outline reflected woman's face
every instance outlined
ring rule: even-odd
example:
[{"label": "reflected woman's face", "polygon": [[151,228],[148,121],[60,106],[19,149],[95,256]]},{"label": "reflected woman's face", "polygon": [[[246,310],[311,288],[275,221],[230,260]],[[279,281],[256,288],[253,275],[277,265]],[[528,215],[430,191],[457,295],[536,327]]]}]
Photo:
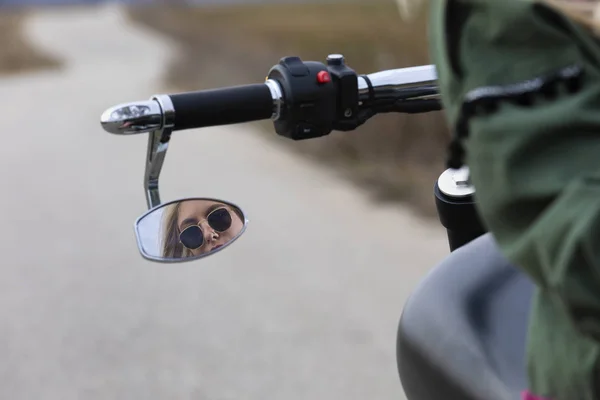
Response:
[{"label": "reflected woman's face", "polygon": [[179,210],[177,222],[181,240],[184,245],[191,250],[194,256],[206,253],[225,245],[237,236],[242,230],[244,223],[232,207],[226,204],[219,202],[207,200],[189,200],[181,203]]}]

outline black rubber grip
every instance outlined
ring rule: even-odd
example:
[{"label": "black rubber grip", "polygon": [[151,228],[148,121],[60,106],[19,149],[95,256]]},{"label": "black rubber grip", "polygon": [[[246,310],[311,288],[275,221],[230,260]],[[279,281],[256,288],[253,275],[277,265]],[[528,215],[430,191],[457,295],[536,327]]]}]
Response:
[{"label": "black rubber grip", "polygon": [[271,118],[273,111],[273,99],[270,91],[266,84],[261,83],[208,90],[169,95],[175,110],[175,123],[174,130],[181,130],[205,127],[240,123],[267,119]]}]

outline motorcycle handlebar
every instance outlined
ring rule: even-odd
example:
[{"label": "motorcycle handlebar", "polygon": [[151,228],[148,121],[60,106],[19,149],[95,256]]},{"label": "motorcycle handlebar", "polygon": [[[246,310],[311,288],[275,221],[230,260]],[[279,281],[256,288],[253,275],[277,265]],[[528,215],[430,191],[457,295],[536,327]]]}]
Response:
[{"label": "motorcycle handlebar", "polygon": [[[254,84],[168,95],[158,95],[147,101],[120,104],[105,111],[101,118],[101,124],[107,132],[124,135],[142,133],[167,128],[174,130],[182,130],[271,119],[284,126],[282,130],[309,130],[313,109],[316,105],[326,109],[330,102],[311,102],[312,93],[306,89],[306,80],[295,86],[284,80],[268,78],[264,83]],[[350,130],[355,128],[373,115],[383,112],[395,112],[416,113],[440,110],[439,93],[436,84],[437,77],[434,65],[418,66],[384,71],[366,75],[359,75],[354,77],[355,111],[364,114],[363,120],[340,129]],[[316,127],[320,130],[336,129],[335,120],[329,127]],[[294,124],[300,120],[302,126],[292,127],[287,119],[293,119]],[[314,85],[317,91],[319,85],[326,87],[331,81],[324,81]],[[293,98],[296,92],[302,92],[299,97]],[[346,117],[353,113],[346,109]],[[305,138],[320,136],[316,134]],[[323,115],[319,116],[323,122]]]},{"label": "motorcycle handlebar", "polygon": [[269,87],[265,84],[250,84],[225,88],[199,91],[169,95],[175,111],[174,130],[181,130],[246,122],[267,119],[273,117],[273,99]]},{"label": "motorcycle handlebar", "polygon": [[414,101],[415,100],[434,99],[438,100],[439,96],[436,85],[437,79],[436,71],[433,65],[420,66],[382,71],[370,74],[358,76],[359,99],[362,101],[368,100],[371,95],[370,87],[372,87],[372,93],[376,99],[389,97],[393,97],[400,100]]}]

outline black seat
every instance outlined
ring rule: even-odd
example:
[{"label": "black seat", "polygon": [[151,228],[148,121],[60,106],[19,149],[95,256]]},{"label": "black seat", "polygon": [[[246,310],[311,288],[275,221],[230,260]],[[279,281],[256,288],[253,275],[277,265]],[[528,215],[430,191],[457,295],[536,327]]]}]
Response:
[{"label": "black seat", "polygon": [[500,253],[492,236],[486,234],[452,253],[423,280],[406,303],[399,326],[397,342],[397,362],[402,385],[409,400],[519,400],[521,390],[526,389],[525,347],[529,313],[533,285],[529,278],[510,264]]}]

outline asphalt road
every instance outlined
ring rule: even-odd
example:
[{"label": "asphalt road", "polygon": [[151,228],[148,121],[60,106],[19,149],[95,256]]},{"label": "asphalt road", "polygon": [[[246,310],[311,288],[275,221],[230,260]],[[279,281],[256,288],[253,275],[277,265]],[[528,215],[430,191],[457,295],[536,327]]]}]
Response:
[{"label": "asphalt road", "polygon": [[178,133],[173,137],[162,180],[163,201],[192,195],[224,198],[243,206],[251,221],[246,234],[227,250],[199,262],[176,265],[152,264],[138,256],[132,227],[134,219],[145,210],[142,183],[146,137],[115,137],[100,130],[99,117],[104,109],[116,103],[146,98],[160,90],[161,75],[176,47],[161,38],[131,26],[114,7],[68,11],[62,8],[33,15],[26,30],[34,42],[65,60],[65,69],[0,79],[0,106],[4,140],[0,150],[0,165],[2,169],[0,313],[0,399],[21,400],[129,399],[284,400],[308,399],[395,400],[403,397],[395,366],[395,333],[403,302],[417,281],[448,252],[443,231],[437,224],[426,224],[401,209],[372,204],[362,192],[306,159],[294,155],[243,125]]}]

